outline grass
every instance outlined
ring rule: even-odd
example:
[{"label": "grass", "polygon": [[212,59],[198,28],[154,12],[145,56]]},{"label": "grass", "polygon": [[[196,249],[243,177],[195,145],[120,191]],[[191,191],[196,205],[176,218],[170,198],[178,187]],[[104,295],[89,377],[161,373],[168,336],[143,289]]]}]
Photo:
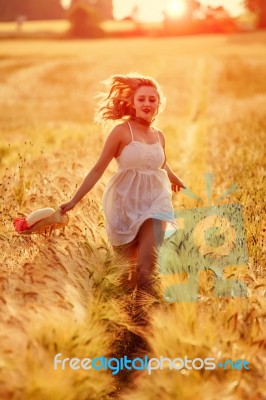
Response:
[{"label": "grass", "polygon": [[[0,255],[1,309],[1,368],[0,389],[1,399],[108,399],[118,397],[124,400],[143,399],[191,399],[196,396],[202,399],[262,399],[265,391],[263,377],[265,373],[265,286],[263,268],[265,264],[265,210],[263,206],[265,195],[265,79],[264,32],[248,35],[179,38],[83,41],[1,41],[0,58],[1,83],[0,90],[1,111],[0,122],[0,170],[1,174],[0,197],[0,238],[2,251]],[[101,199],[104,188],[116,169],[115,162],[111,163],[102,178],[84,200],[71,212],[69,227],[49,239],[17,236],[12,225],[12,219],[43,207],[56,207],[70,198],[85,175],[97,160],[107,133],[92,123],[96,92],[103,89],[98,82],[115,73],[135,71],[154,76],[161,84],[167,97],[167,105],[157,124],[165,132],[167,158],[172,168],[203,201],[198,201],[181,193],[172,195],[175,209],[187,209],[209,205],[204,176],[207,171],[214,174],[211,205],[235,182],[239,190],[220,201],[221,205],[242,204],[249,261],[244,265],[230,265],[215,272],[228,279],[228,292],[215,296],[215,273],[210,269],[198,271],[199,301],[167,302],[157,299],[151,315],[151,328],[143,333],[150,348],[150,357],[213,357],[218,361],[244,359],[250,362],[250,371],[226,370],[156,370],[149,377],[144,371],[123,383],[108,371],[94,372],[53,369],[53,356],[59,352],[69,357],[131,354],[130,332],[136,332],[137,328],[124,310],[129,300],[119,284],[122,271],[128,266],[113,254],[105,231]],[[191,273],[196,271],[194,256],[190,270],[186,267],[190,249],[184,239],[180,243],[185,258],[181,270],[177,270],[177,251],[167,240],[159,261],[172,272],[161,276],[162,292],[171,285],[186,283]],[[247,286],[247,297],[231,297],[230,281],[237,278]],[[140,355],[144,351],[135,347],[135,352]]]}]

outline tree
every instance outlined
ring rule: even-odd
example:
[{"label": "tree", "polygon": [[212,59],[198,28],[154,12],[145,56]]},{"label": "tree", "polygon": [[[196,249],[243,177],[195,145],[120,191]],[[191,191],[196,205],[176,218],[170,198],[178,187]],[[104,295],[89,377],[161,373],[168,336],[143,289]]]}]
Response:
[{"label": "tree", "polygon": [[91,5],[91,1],[85,0],[73,0],[67,14],[67,17],[70,22],[71,26],[70,32],[70,36],[75,37],[81,38],[92,37],[98,37],[103,36],[103,31],[101,27],[100,28],[100,23],[103,19],[95,7]]},{"label": "tree", "polygon": [[[84,0],[83,2],[87,4],[88,6],[92,7],[95,11],[95,12],[99,14],[103,20],[108,19],[113,19],[113,9],[112,0]],[[72,7],[75,3],[79,3],[81,1],[79,0],[72,0],[71,5]]]},{"label": "tree", "polygon": [[59,0],[22,0],[0,0],[0,21],[11,21],[16,20],[19,16],[23,15],[29,20],[59,19],[64,17],[64,11],[62,6]]},{"label": "tree", "polygon": [[258,18],[258,28],[266,28],[266,1],[264,0],[245,0],[245,4],[248,9],[256,14]]},{"label": "tree", "polygon": [[233,32],[237,30],[236,24],[235,23],[226,9],[222,6],[215,7],[209,6],[205,9],[205,19],[203,22],[208,32]]}]

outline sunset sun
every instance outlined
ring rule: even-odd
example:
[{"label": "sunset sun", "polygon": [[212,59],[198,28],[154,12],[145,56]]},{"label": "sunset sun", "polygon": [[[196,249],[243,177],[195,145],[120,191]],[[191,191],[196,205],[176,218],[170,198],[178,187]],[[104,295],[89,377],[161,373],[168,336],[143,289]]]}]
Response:
[{"label": "sunset sun", "polygon": [[166,12],[170,17],[175,18],[183,16],[186,13],[187,7],[184,0],[172,0],[166,8]]},{"label": "sunset sun", "polygon": [[[118,20],[122,19],[133,14],[134,9],[135,16],[138,21],[145,22],[160,22],[164,20],[165,14],[172,19],[184,17],[187,12],[188,2],[187,0],[154,0],[150,1],[136,0],[113,0],[113,8],[114,18]],[[206,7],[206,6],[210,5],[214,7],[223,6],[233,16],[237,16],[243,13],[243,0],[199,0],[199,4]],[[65,2],[70,0],[61,0]]]}]

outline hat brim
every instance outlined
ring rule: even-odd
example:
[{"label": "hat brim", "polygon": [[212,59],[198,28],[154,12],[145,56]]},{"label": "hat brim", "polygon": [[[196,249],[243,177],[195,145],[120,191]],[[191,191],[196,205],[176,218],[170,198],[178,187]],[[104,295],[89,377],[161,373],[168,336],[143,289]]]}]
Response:
[{"label": "hat brim", "polygon": [[39,234],[46,233],[50,233],[55,229],[61,228],[65,227],[68,223],[69,222],[69,218],[67,214],[66,213],[62,215],[61,216],[61,211],[59,207],[53,214],[48,217],[44,218],[40,220],[34,224],[28,229],[21,231],[20,234],[31,234],[35,233]]}]

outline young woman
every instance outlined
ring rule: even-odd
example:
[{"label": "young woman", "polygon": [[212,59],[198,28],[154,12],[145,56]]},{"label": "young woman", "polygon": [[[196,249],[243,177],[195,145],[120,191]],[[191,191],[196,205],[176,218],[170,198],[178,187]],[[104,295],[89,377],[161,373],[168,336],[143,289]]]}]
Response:
[{"label": "young woman", "polygon": [[171,184],[172,190],[176,192],[185,187],[183,183],[173,172],[166,161],[165,150],[165,138],[163,133],[154,127],[155,116],[161,111],[163,98],[160,86],[153,78],[135,74],[111,76],[105,83],[108,89],[106,93],[102,95],[96,115],[96,122],[112,120],[120,121],[109,134],[98,160],[86,177],[77,192],[70,201],[61,205],[61,214],[71,210],[94,186],[101,177],[112,159],[115,158],[118,168],[116,173],[107,184],[103,196],[103,205],[107,234],[114,250],[129,258],[132,262],[132,268],[131,279],[125,279],[124,283],[132,290],[137,285],[137,291],[144,291],[152,293],[152,283],[157,261],[157,250],[164,240],[165,232],[169,226],[176,228],[172,203]]}]

